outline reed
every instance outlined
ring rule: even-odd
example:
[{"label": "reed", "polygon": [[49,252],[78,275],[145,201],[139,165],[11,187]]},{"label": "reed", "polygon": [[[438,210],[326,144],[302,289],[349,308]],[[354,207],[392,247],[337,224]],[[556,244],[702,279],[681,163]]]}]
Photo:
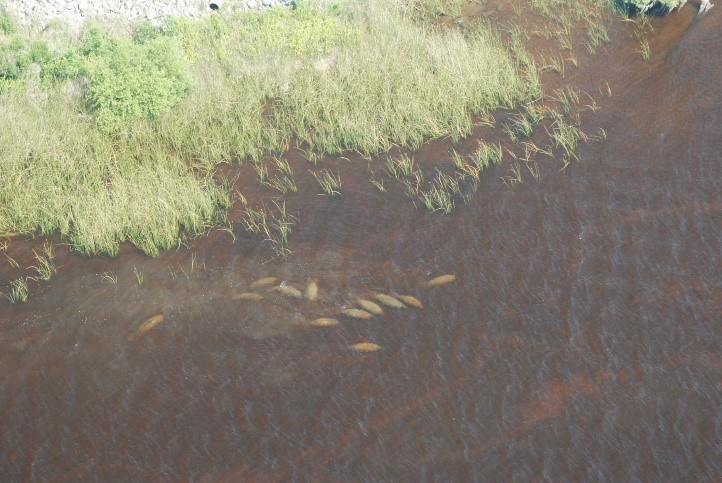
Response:
[{"label": "reed", "polygon": [[27,281],[25,278],[21,278],[12,281],[10,286],[10,290],[8,294],[2,293],[2,294],[8,301],[14,304],[23,303],[27,302],[29,291]]},{"label": "reed", "polygon": [[312,172],[312,174],[319,184],[324,194],[330,196],[341,196],[341,179],[338,170],[336,174],[327,169],[323,169],[320,174]]}]

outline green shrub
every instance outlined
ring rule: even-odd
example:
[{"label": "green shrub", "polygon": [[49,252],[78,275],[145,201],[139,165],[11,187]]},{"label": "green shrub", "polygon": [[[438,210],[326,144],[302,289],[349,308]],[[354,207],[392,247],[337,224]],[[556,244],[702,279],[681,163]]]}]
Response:
[{"label": "green shrub", "polygon": [[18,36],[14,36],[8,42],[0,43],[0,78],[15,80],[21,77],[32,64],[36,64],[42,68],[51,60],[52,56],[46,43],[41,40],[28,41]]},{"label": "green shrub", "polygon": [[6,35],[14,33],[16,30],[15,24],[13,20],[8,12],[1,8],[0,9],[0,32]]},{"label": "green shrub", "polygon": [[116,133],[126,130],[131,123],[148,119],[155,119],[182,99],[191,87],[188,62],[182,53],[178,42],[169,37],[147,38],[140,44],[124,39],[112,38],[102,31],[91,29],[84,40],[81,53],[86,57],[84,71],[89,81],[85,94],[88,109],[94,116],[99,127],[106,133]]}]

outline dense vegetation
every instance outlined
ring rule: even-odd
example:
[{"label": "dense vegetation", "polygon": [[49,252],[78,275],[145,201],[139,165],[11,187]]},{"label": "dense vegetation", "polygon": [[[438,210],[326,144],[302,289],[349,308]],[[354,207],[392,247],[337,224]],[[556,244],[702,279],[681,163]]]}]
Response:
[{"label": "dense vegetation", "polygon": [[[455,141],[471,133],[474,118],[501,107],[511,108],[542,96],[536,68],[518,41],[504,46],[495,32],[481,23],[467,30],[436,28],[431,21],[438,13],[454,14],[462,1],[420,0],[394,3],[368,0],[353,2],[300,1],[296,9],[274,9],[262,14],[251,12],[197,20],[174,19],[157,28],[147,23],[136,25],[130,33],[115,32],[108,26],[88,25],[75,36],[60,21],[37,33],[17,27],[6,14],[0,15],[0,116],[5,124],[0,132],[0,230],[46,235],[59,231],[82,254],[116,254],[119,243],[128,239],[151,256],[180,242],[183,233],[196,234],[219,222],[232,201],[229,189],[214,171],[220,161],[261,162],[264,156],[285,152],[293,139],[317,154],[354,150],[370,155],[398,146],[415,149],[426,139],[450,135]],[[551,9],[555,3],[572,4],[568,0],[531,1],[537,9]]]}]

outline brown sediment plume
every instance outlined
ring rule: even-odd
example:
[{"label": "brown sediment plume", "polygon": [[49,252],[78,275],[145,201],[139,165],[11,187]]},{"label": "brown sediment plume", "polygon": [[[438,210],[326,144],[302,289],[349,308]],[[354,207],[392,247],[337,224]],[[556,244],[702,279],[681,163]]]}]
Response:
[{"label": "brown sediment plume", "polygon": [[160,314],[149,318],[134,332],[128,336],[128,341],[134,341],[141,337],[144,334],[152,329],[159,324],[164,320],[164,315]]}]

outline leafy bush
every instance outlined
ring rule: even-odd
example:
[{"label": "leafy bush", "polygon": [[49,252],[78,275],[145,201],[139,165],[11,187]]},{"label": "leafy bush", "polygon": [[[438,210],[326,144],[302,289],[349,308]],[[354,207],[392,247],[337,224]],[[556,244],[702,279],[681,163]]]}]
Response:
[{"label": "leafy bush", "polygon": [[32,64],[38,64],[41,68],[50,61],[52,57],[50,52],[46,43],[41,40],[37,40],[30,42],[24,40],[20,37],[12,37],[7,43],[0,43],[0,78],[10,79],[12,80],[17,79],[23,75]]},{"label": "leafy bush", "polygon": [[11,17],[8,12],[0,8],[0,32],[4,34],[13,34],[16,30],[15,25]]},{"label": "leafy bush", "polygon": [[[139,120],[156,118],[183,98],[191,86],[188,62],[182,54],[178,44],[173,38],[160,36],[144,39],[144,43],[136,43],[129,40],[114,38],[97,29],[89,29],[80,51],[85,58],[83,73],[90,79],[85,94],[88,109],[94,114],[97,124],[104,132],[116,133],[125,129],[129,124]],[[68,57],[68,65],[73,66],[72,58]]]}]

